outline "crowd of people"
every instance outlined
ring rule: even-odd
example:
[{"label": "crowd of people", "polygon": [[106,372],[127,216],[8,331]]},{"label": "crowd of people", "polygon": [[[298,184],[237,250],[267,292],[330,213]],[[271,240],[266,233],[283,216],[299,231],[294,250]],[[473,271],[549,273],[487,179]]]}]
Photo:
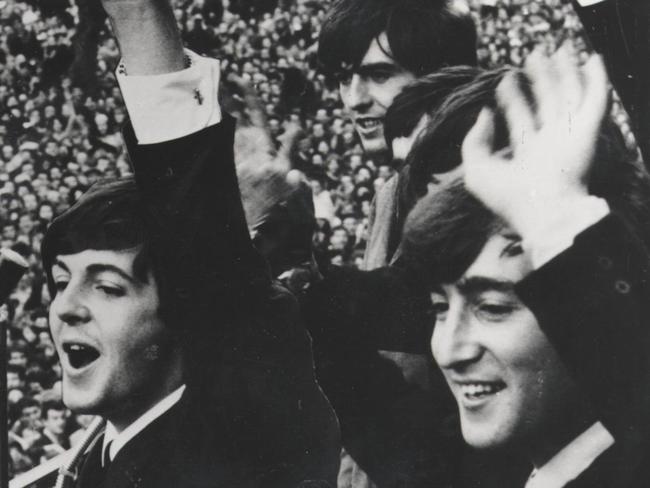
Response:
[{"label": "crowd of people", "polygon": [[[55,216],[67,208],[99,178],[125,175],[131,171],[119,131],[126,114],[114,74],[120,61],[117,46],[108,29],[101,30],[92,85],[69,73],[77,54],[79,11],[65,0],[47,3],[47,9],[35,1],[1,0],[0,5],[0,173],[0,246],[10,247],[27,257],[31,266],[7,307],[7,374],[11,475],[24,472],[70,447],[90,420],[87,416],[71,414],[61,403],[59,383],[61,372],[48,329],[48,291],[39,253],[45,229]],[[340,104],[336,83],[319,71],[315,45],[329,2],[282,0],[278,2],[187,0],[175,2],[175,15],[187,46],[196,52],[221,59],[223,80],[232,72],[249,81],[256,87],[273,136],[279,137],[287,120],[299,124],[303,132],[291,154],[293,167],[301,171],[311,186],[317,226],[313,237],[319,263],[358,266],[363,257],[371,202],[377,190],[396,172],[390,162],[365,155]],[[458,3],[458,8],[470,8],[479,30],[478,58],[482,67],[519,66],[536,45],[545,44],[551,51],[567,37],[581,42],[581,26],[568,0],[472,0]],[[634,141],[623,113],[616,105],[617,118],[630,144]]]}]

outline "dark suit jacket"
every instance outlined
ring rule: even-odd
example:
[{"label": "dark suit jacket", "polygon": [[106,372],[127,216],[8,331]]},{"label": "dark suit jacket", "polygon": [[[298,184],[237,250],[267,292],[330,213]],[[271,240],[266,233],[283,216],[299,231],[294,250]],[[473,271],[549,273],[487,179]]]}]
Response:
[{"label": "dark suit jacket", "polygon": [[542,329],[557,350],[566,366],[587,395],[599,419],[614,437],[616,443],[597,459],[594,464],[569,486],[573,488],[601,487],[616,488],[646,487],[650,480],[650,270],[650,258],[647,250],[619,217],[610,215],[578,236],[573,246],[525,279],[517,288],[517,292],[535,315]]},{"label": "dark suit jacket", "polygon": [[296,300],[289,292],[271,282],[264,264],[250,242],[235,174],[233,152],[234,120],[227,115],[220,124],[176,140],[154,145],[138,145],[130,125],[124,132],[139,188],[157,224],[158,236],[152,250],[164,315],[177,330],[185,348],[187,389],[181,403],[128,443],[115,459],[115,486],[152,487],[273,486],[292,487],[304,480],[322,479],[335,484],[339,456],[338,427],[333,411],[315,381],[310,339],[299,321]]},{"label": "dark suit jacket", "polygon": [[187,392],[178,403],[149,425],[122,448],[103,473],[100,467],[103,436],[100,436],[89,452],[81,469],[77,485],[81,488],[168,488],[256,487],[297,486],[298,482],[291,478],[287,478],[287,466],[265,463],[254,455],[253,451],[243,451],[229,436],[228,428],[215,422],[207,409],[196,411],[197,401]]}]

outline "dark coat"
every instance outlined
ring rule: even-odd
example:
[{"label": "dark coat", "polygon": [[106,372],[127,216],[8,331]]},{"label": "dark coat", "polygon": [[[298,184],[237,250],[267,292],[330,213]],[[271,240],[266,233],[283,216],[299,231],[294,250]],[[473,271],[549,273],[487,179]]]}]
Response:
[{"label": "dark coat", "polygon": [[568,487],[575,488],[626,488],[647,487],[650,477],[650,353],[650,256],[644,246],[618,216],[610,215],[578,236],[573,246],[533,273],[517,286],[517,293],[535,315],[542,329],[558,352],[562,360],[595,409],[596,415],[615,439],[615,443]]},{"label": "dark coat", "polygon": [[[179,139],[155,145],[139,145],[130,126],[124,132],[139,188],[160,231],[152,253],[160,271],[156,277],[167,321],[179,330],[185,349],[187,390],[180,402],[125,445],[111,465],[105,487],[171,487],[293,487],[306,480],[324,480],[334,485],[339,461],[338,425],[333,412],[315,380],[310,338],[299,321],[296,300],[289,292],[271,282],[263,262],[251,244],[237,186],[232,149],[235,121],[227,115],[220,124]],[[85,466],[93,459],[91,450]]]}]

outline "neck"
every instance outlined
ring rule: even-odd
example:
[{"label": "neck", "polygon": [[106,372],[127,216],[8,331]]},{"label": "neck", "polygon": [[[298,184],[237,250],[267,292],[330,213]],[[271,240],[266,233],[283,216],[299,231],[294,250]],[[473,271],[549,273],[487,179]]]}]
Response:
[{"label": "neck", "polygon": [[165,378],[162,384],[154,384],[128,399],[112,411],[103,416],[115,427],[118,433],[120,433],[146,412],[166,397],[177,389],[183,385],[183,372],[180,357],[169,366],[169,373]]},{"label": "neck", "polygon": [[540,468],[549,461],[560,451],[591,426],[597,420],[595,416],[591,414],[591,409],[585,406],[580,407],[576,407],[575,414],[571,415],[565,416],[564,420],[557,420],[554,425],[550,426],[541,433],[534,445],[529,446],[530,458],[535,468]]}]

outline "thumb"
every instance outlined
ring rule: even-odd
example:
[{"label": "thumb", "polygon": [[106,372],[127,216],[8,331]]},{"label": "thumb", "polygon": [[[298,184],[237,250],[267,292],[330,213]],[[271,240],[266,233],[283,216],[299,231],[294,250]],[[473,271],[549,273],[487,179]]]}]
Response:
[{"label": "thumb", "polygon": [[285,126],[285,132],[277,138],[281,146],[278,150],[278,155],[277,160],[282,164],[286,165],[286,172],[290,169],[291,154],[298,140],[303,134],[301,127],[297,124],[293,123],[287,123]]}]

